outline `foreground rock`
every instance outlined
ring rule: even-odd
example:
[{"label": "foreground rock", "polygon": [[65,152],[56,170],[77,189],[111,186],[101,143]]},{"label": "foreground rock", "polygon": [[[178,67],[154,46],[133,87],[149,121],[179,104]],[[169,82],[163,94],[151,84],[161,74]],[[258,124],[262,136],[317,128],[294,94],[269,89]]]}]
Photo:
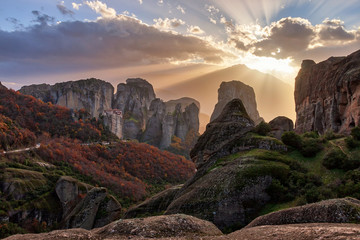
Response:
[{"label": "foreground rock", "polygon": [[248,228],[264,225],[279,225],[286,224],[309,223],[349,223],[360,222],[360,201],[356,199],[352,198],[344,198],[342,199],[334,199],[322,201],[317,203],[309,204],[302,206],[287,209],[268,214],[257,218],[245,227]]},{"label": "foreground rock", "polygon": [[360,90],[359,86],[360,80],[360,50],[346,57],[332,57],[324,61],[317,64],[311,60],[304,60],[301,69],[296,78],[295,86],[296,122],[296,131],[301,133],[311,131],[316,131],[323,133],[328,129],[338,132],[349,132],[351,128],[359,125],[360,121],[360,109],[359,105],[360,97]]},{"label": "foreground rock", "polygon": [[185,238],[187,239],[195,237],[214,236],[222,235],[221,231],[216,226],[209,222],[190,216],[179,214],[174,215],[150,217],[149,218],[139,219],[118,220],[104,227],[88,231],[81,229],[75,229],[55,231],[50,233],[38,234],[18,235],[12,236],[6,239],[26,239],[30,240],[34,239],[38,240],[45,239],[90,239],[117,239],[140,238],[169,238],[173,239],[180,238]]},{"label": "foreground rock", "polygon": [[218,102],[215,107],[214,111],[211,116],[211,121],[215,120],[221,113],[227,103],[234,99],[240,99],[243,103],[246,110],[251,119],[255,122],[256,125],[264,119],[261,118],[257,109],[257,105],[253,88],[239,81],[232,81],[230,82],[222,82],[218,91]]},{"label": "foreground rock", "polygon": [[261,226],[250,228],[243,229],[228,235],[225,237],[219,239],[228,239],[265,240],[286,240],[290,239],[303,240],[326,239],[337,240],[360,240],[360,225],[356,224],[340,224],[318,223],[313,223],[311,224],[304,224],[282,225]]}]

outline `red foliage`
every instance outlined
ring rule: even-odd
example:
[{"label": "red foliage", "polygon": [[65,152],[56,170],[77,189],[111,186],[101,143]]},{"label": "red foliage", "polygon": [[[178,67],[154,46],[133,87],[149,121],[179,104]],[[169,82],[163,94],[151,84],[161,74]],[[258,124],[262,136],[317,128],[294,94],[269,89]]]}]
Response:
[{"label": "red foliage", "polygon": [[146,190],[149,184],[160,182],[179,183],[183,182],[190,178],[194,172],[195,168],[193,163],[183,157],[175,155],[165,151],[161,151],[154,147],[146,144],[130,143],[119,143],[108,148],[99,144],[91,146],[82,145],[77,141],[64,138],[50,140],[46,145],[44,143],[37,151],[38,155],[43,159],[49,161],[54,164],[60,164],[65,161],[82,174],[93,177],[94,180],[111,189],[122,196],[127,197],[136,201],[140,200],[147,196],[148,192]]}]

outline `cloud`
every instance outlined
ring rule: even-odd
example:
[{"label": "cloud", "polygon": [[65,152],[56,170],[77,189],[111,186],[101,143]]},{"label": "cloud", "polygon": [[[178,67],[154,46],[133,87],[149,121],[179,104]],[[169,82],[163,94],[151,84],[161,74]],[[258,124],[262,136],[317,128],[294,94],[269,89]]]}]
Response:
[{"label": "cloud", "polygon": [[167,18],[163,19],[161,18],[157,18],[159,19],[153,19],[154,23],[155,21],[154,27],[159,28],[157,29],[167,30],[176,28],[185,24],[185,22],[183,20],[175,18],[171,19]]},{"label": "cloud", "polygon": [[57,9],[64,15],[66,16],[67,15],[72,17],[74,14],[74,12],[66,7],[64,4],[64,1],[62,1],[56,5]]},{"label": "cloud", "polygon": [[10,18],[6,18],[6,21],[10,22],[12,25],[13,23],[13,25],[16,30],[20,30],[24,28],[24,25],[20,23],[20,21],[19,20],[15,18],[9,17]]},{"label": "cloud", "polygon": [[[89,69],[103,69],[150,64],[189,61],[198,61],[206,63],[221,63],[225,58],[234,56],[215,47],[207,41],[193,36],[185,36],[168,32],[164,32],[154,27],[147,25],[136,19],[122,15],[112,18],[102,18],[92,22],[70,21],[52,25],[35,25],[22,31],[10,32],[0,31],[0,71],[4,77],[16,74],[53,73],[57,72],[85,71]],[[44,17],[36,12],[37,17]]]},{"label": "cloud", "polygon": [[205,33],[204,32],[199,26],[194,26],[192,25],[187,28],[187,32],[194,34],[200,35]]},{"label": "cloud", "polygon": [[100,1],[96,0],[97,1],[85,1],[84,3],[97,13],[99,13],[102,17],[107,18],[114,18],[116,17],[116,13],[115,9],[111,8],[108,7],[107,4],[104,3]]},{"label": "cloud", "polygon": [[185,12],[185,8],[183,8],[183,7],[179,5],[175,8],[178,10],[183,14],[187,13]]},{"label": "cloud", "polygon": [[214,24],[218,23],[217,22],[214,18],[209,17],[210,22]]},{"label": "cloud", "polygon": [[313,56],[312,52],[316,49],[317,53],[331,49],[336,46],[343,45],[347,46],[352,49],[355,43],[360,41],[356,36],[359,30],[347,30],[344,26],[344,22],[338,19],[326,19],[320,24],[314,25],[306,19],[302,18],[296,18],[288,17],[272,23],[268,26],[263,27],[256,23],[252,24],[238,25],[222,17],[221,21],[224,25],[228,35],[228,43],[235,47],[241,51],[249,52],[259,56],[270,56],[278,58],[292,58],[299,62],[308,55]]},{"label": "cloud", "polygon": [[33,9],[32,14],[35,16],[35,20],[32,21],[41,24],[39,25],[45,26],[51,24],[55,22],[55,18],[50,16],[46,14],[42,14],[40,11],[34,10]]},{"label": "cloud", "polygon": [[74,2],[73,1],[72,6],[75,10],[79,10],[79,9],[82,5],[83,4],[78,4]]}]

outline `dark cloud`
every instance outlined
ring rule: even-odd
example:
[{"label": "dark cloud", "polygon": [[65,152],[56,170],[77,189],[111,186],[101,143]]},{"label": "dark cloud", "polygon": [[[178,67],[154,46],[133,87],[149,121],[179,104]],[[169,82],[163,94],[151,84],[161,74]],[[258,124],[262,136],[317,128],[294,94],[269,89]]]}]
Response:
[{"label": "dark cloud", "polygon": [[20,21],[18,19],[11,17],[7,18],[6,17],[6,21],[11,22],[9,23],[13,24],[14,28],[17,30],[19,30],[24,29],[24,25],[20,23]]},{"label": "dark cloud", "polygon": [[254,44],[256,48],[255,54],[260,55],[268,56],[275,52],[278,57],[286,57],[295,53],[306,50],[312,40],[316,34],[314,30],[309,22],[303,19],[297,18],[284,18],[279,21],[270,27],[269,36],[265,39]]},{"label": "dark cloud", "polygon": [[46,14],[42,14],[42,13],[36,10],[35,10],[31,12],[35,16],[35,20],[32,21],[38,23],[43,26],[48,25],[54,23],[55,19],[55,18],[50,16]]},{"label": "dark cloud", "polygon": [[72,17],[74,14],[74,12],[66,7],[64,4],[64,2],[62,2],[56,5],[57,8],[62,14],[66,16],[66,15]]},{"label": "dark cloud", "polygon": [[202,59],[206,62],[219,63],[228,54],[212,46],[207,42],[197,37],[185,36],[168,32],[163,32],[155,28],[144,24],[133,18],[122,16],[112,19],[102,19],[95,22],[64,22],[53,25],[47,25],[50,19],[37,12],[33,14],[38,17],[40,25],[36,25],[26,31],[10,32],[0,31],[0,72],[10,74],[24,69],[28,72],[42,71],[46,68],[49,72],[57,70],[61,71],[95,69],[101,69],[115,67],[139,65],[151,63],[159,63],[173,61],[185,61],[191,59]]}]

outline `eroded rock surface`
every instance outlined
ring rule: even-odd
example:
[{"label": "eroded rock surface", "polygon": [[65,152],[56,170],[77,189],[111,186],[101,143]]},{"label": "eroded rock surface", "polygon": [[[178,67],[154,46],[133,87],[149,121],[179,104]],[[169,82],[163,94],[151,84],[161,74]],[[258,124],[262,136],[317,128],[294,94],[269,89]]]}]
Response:
[{"label": "eroded rock surface", "polygon": [[216,119],[221,113],[227,103],[234,99],[240,99],[243,103],[246,110],[250,118],[254,121],[256,125],[264,119],[261,118],[257,109],[257,105],[253,88],[239,81],[231,81],[229,82],[222,82],[218,91],[218,102],[216,105],[211,117],[210,122]]},{"label": "eroded rock surface", "polygon": [[324,61],[317,64],[311,60],[304,60],[301,68],[296,78],[295,85],[295,96],[296,112],[297,116],[296,121],[296,131],[301,133],[309,131],[316,131],[323,133],[329,129],[338,132],[344,133],[349,132],[352,127],[359,125],[360,121],[360,50],[346,57],[332,57]]}]

